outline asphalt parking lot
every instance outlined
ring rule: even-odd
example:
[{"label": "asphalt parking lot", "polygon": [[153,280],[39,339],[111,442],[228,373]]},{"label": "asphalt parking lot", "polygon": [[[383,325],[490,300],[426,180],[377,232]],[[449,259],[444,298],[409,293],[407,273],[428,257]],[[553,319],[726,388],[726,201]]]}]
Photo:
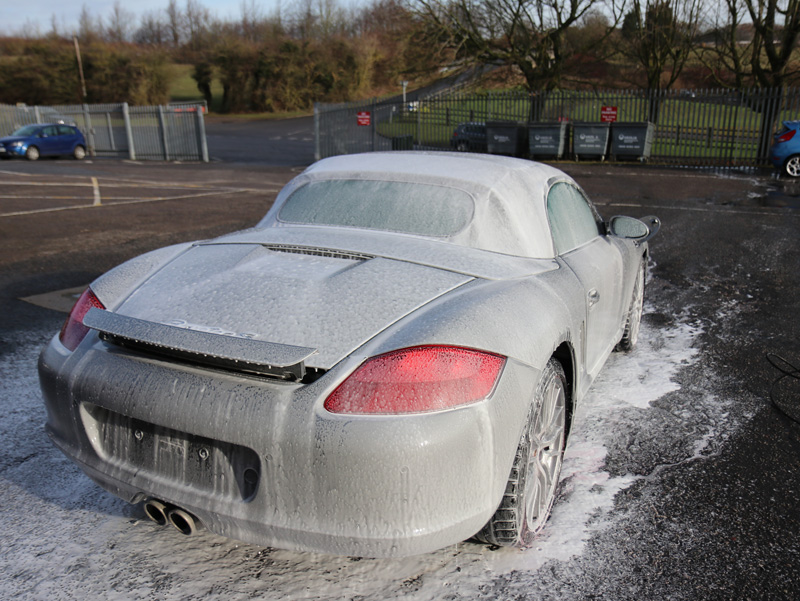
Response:
[{"label": "asphalt parking lot", "polygon": [[[359,561],[253,547],[206,534],[188,539],[147,522],[139,508],[124,504],[97,488],[51,446],[41,427],[44,417],[36,386],[35,353],[60,326],[64,313],[45,307],[40,295],[83,287],[107,269],[142,252],[176,242],[215,236],[254,225],[270,206],[281,186],[308,163],[307,142],[298,141],[299,154],[276,163],[223,160],[205,164],[49,161],[0,163],[0,404],[6,416],[0,423],[0,545],[0,598],[53,599],[115,598],[136,599],[396,599],[796,599],[800,582],[800,426],[770,406],[768,392],[778,373],[764,358],[769,351],[800,365],[800,269],[800,186],[766,171],[747,173],[672,169],[634,165],[560,163],[587,191],[603,214],[659,215],[664,226],[652,243],[642,348],[609,364],[595,387],[554,515],[537,549],[512,553],[467,543],[416,559]],[[800,398],[800,390],[788,382],[777,392],[785,402]]]}]

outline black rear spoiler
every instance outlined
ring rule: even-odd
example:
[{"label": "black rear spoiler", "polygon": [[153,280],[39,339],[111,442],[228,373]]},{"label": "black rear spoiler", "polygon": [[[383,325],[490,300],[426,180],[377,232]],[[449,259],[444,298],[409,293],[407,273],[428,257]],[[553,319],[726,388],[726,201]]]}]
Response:
[{"label": "black rear spoiler", "polygon": [[141,350],[219,368],[270,376],[293,381],[302,380],[305,375],[305,360],[318,351],[311,348],[280,344],[246,338],[199,331],[130,317],[92,307],[84,317],[82,324],[99,332],[100,339],[120,346]]}]

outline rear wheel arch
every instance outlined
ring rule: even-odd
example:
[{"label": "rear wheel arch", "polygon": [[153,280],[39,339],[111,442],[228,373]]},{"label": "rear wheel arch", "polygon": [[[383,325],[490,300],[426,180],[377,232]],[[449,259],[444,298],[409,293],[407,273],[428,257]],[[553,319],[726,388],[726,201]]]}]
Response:
[{"label": "rear wheel arch", "polygon": [[644,299],[644,295],[646,286],[647,254],[644,253],[638,263],[629,307],[624,316],[623,333],[615,348],[616,351],[628,352],[633,350],[637,343],[643,311]]},{"label": "rear wheel arch", "polygon": [[565,341],[560,344],[553,353],[552,357],[560,363],[563,369],[566,380],[566,401],[567,405],[566,426],[566,434],[569,435],[575,408],[575,391],[577,387],[575,363],[575,353],[571,344]]},{"label": "rear wheel arch", "polygon": [[531,546],[536,536],[544,527],[548,519],[557,494],[568,429],[568,411],[567,377],[559,360],[552,356],[543,369],[527,413],[525,424],[499,506],[486,524],[474,537],[480,541],[494,545],[527,548]]}]

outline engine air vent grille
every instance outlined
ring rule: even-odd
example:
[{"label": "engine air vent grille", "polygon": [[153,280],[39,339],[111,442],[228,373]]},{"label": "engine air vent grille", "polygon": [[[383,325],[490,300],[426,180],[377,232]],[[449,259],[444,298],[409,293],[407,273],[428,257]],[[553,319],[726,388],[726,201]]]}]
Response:
[{"label": "engine air vent grille", "polygon": [[375,258],[374,256],[361,253],[335,250],[314,247],[282,244],[265,244],[264,247],[271,251],[289,253],[308,255],[348,260],[365,261]]}]

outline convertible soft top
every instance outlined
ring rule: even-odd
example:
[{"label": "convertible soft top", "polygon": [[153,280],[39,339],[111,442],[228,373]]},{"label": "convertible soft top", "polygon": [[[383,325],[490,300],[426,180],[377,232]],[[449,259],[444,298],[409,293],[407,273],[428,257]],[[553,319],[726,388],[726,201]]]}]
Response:
[{"label": "convertible soft top", "polygon": [[[339,195],[367,195],[363,182],[381,182],[381,194],[371,195],[384,203],[391,195],[384,186],[393,186],[401,196],[397,207],[416,202],[426,211],[413,210],[408,213],[426,218],[418,223],[418,230],[408,227],[404,233],[433,237],[458,245],[531,258],[551,258],[555,255],[546,215],[546,192],[553,181],[571,181],[563,172],[539,163],[506,157],[474,154],[411,151],[361,154],[327,158],[311,166],[289,184],[278,197],[273,208],[260,223],[258,227],[278,227],[315,224],[330,226],[370,227],[357,223],[334,223],[314,220],[324,217],[305,215],[294,207],[284,208],[288,200],[295,205],[298,197],[327,193],[335,203],[337,192],[325,188],[321,183],[354,182],[346,191],[340,183],[336,186]],[[437,221],[459,224],[455,231],[431,231]],[[379,212],[378,208],[362,201],[352,213]],[[471,200],[468,217],[464,217],[465,210],[455,197],[465,197]],[[428,187],[424,194],[403,184]],[[337,205],[335,213],[338,217],[347,212]],[[314,205],[319,208],[319,197]]]}]

